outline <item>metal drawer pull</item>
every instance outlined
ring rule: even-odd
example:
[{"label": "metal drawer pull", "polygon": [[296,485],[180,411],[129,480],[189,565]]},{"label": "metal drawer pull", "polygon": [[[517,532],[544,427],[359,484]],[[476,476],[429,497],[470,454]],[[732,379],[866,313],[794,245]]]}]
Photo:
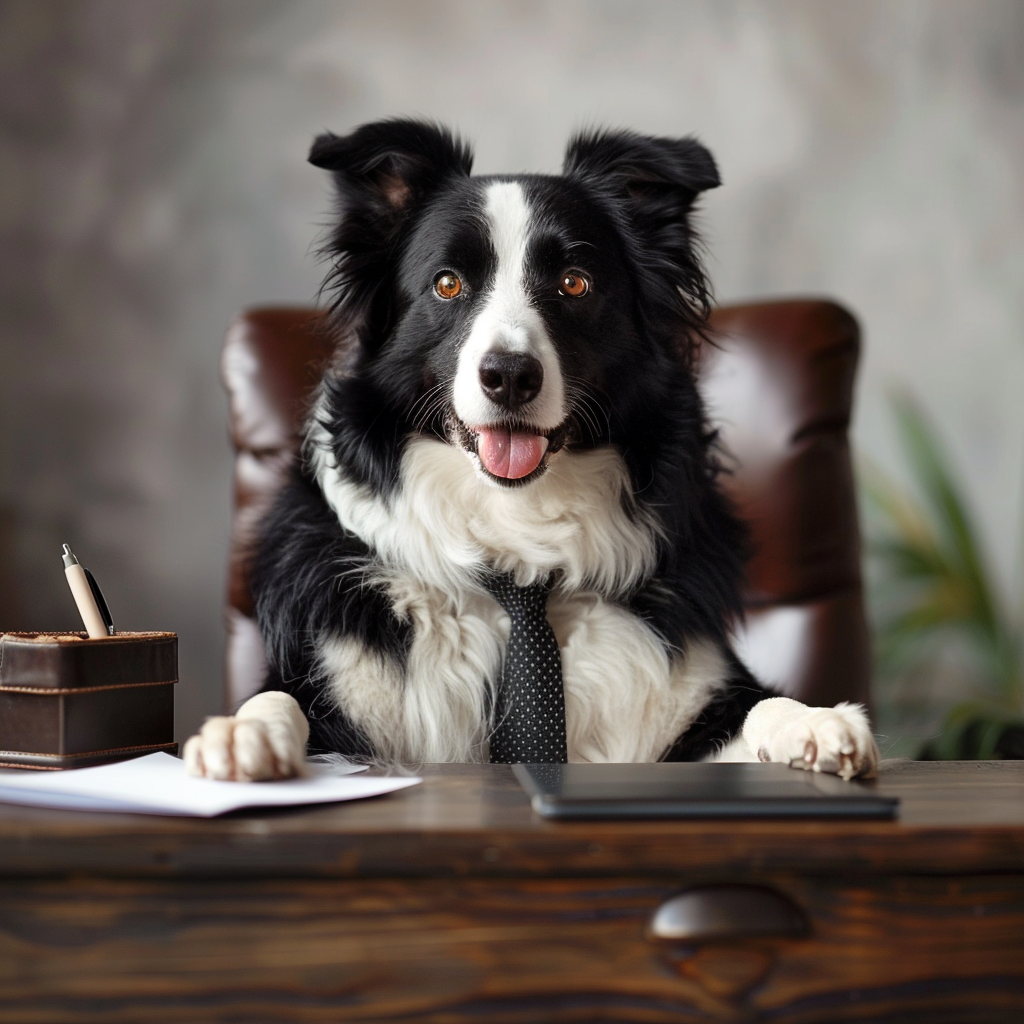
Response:
[{"label": "metal drawer pull", "polygon": [[760,886],[736,884],[716,884],[690,889],[668,900],[660,906],[650,920],[648,934],[651,939],[661,941],[688,942],[754,937],[798,937],[808,934],[807,921],[800,909],[788,898],[772,889]]}]

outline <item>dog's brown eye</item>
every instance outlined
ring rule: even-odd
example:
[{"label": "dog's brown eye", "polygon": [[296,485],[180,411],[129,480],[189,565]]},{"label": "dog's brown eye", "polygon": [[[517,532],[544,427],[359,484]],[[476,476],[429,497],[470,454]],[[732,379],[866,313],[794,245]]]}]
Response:
[{"label": "dog's brown eye", "polygon": [[448,299],[452,299],[459,295],[462,289],[462,283],[459,277],[455,273],[447,272],[442,274],[435,280],[434,287],[435,291],[441,298]]},{"label": "dog's brown eye", "polygon": [[578,272],[572,271],[568,271],[563,274],[560,286],[560,292],[565,295],[572,297],[582,297],[588,293],[590,285],[589,281],[585,276]]}]

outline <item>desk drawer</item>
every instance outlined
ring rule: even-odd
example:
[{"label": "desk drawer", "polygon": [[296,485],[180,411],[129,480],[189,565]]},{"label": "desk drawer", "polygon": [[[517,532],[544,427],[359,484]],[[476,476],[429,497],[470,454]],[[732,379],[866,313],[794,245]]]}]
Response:
[{"label": "desk drawer", "polygon": [[1020,1021],[1024,1012],[1024,876],[999,875],[961,878],[745,878],[777,893],[807,919],[806,935],[783,937],[748,935],[703,941],[652,941],[648,931],[653,914],[682,889],[720,880],[613,879],[438,881],[101,882],[80,880],[0,883],[0,1022],[41,1022],[360,1021],[397,1020],[447,1022],[664,1021],[757,1021],[816,1023],[827,1021]]}]

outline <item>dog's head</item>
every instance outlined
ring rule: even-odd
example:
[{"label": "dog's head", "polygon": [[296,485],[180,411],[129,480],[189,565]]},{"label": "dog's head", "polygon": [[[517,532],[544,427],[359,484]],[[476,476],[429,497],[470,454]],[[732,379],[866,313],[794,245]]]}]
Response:
[{"label": "dog's head", "polygon": [[390,120],[363,126],[349,136],[321,135],[312,147],[310,162],[334,173],[341,216],[327,246],[335,315],[358,338],[360,371],[401,431],[432,433],[463,449],[488,481],[507,488],[535,480],[562,446],[590,447],[607,441],[645,405],[644,392],[674,374],[707,314],[708,295],[689,218],[697,194],[720,183],[711,154],[693,139],[651,138],[624,132],[580,134],[570,142],[562,175],[471,177],[470,149],[444,129],[418,121]]}]

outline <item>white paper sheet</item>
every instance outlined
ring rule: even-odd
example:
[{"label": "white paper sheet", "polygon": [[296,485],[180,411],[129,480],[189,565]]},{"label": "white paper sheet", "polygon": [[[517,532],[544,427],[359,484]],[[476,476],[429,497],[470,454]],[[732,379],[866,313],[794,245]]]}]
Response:
[{"label": "white paper sheet", "polygon": [[106,765],[63,771],[0,770],[0,802],[71,809],[211,817],[244,807],[285,806],[346,801],[385,794],[417,784],[421,778],[357,777],[362,768],[311,764],[309,778],[251,783],[215,781],[186,775],[183,761],[161,751],[147,756]]}]

